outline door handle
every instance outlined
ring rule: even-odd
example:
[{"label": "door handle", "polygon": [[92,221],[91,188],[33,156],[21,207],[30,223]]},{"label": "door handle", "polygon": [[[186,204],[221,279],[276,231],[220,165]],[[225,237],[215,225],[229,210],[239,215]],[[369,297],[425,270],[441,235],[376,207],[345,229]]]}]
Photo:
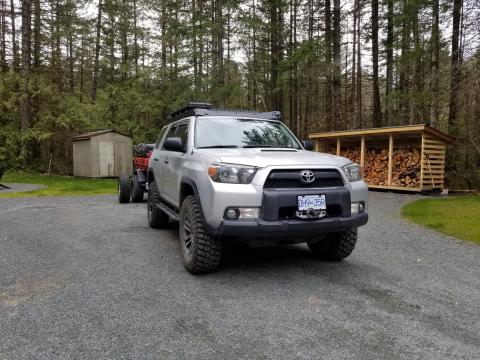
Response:
[{"label": "door handle", "polygon": [[169,160],[165,159],[167,160],[164,160],[164,163],[167,164],[169,163]]},{"label": "door handle", "polygon": [[154,158],[152,159],[156,162],[158,162],[158,158]]}]

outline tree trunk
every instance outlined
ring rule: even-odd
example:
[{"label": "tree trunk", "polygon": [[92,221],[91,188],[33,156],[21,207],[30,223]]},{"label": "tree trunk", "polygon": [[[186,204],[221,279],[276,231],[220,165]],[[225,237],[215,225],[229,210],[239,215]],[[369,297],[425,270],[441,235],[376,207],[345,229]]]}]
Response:
[{"label": "tree trunk", "polygon": [[357,30],[356,32],[357,26],[358,15],[359,7],[359,3],[358,5],[359,0],[354,0],[353,11],[353,21],[354,21],[353,25],[352,60],[352,73],[351,80],[350,109],[352,122],[351,123],[351,128],[355,129],[357,125],[356,112],[356,54]]},{"label": "tree trunk", "polygon": [[82,34],[81,43],[80,66],[80,75],[79,73],[80,81],[80,103],[83,103],[84,82],[84,41],[85,36],[86,35]]},{"label": "tree trunk", "polygon": [[439,57],[440,53],[439,22],[439,0],[433,0],[432,9],[432,22],[431,45],[431,64],[430,87],[431,98],[430,107],[430,125],[433,127],[438,127],[439,112],[438,108],[439,84]]},{"label": "tree trunk", "polygon": [[341,19],[340,8],[340,0],[334,0],[333,23],[333,71],[334,69],[333,78],[333,94],[334,116],[336,123],[335,128],[337,129],[346,127],[343,121],[342,113],[341,84],[341,50],[340,46],[341,40],[341,34],[340,23]]},{"label": "tree trunk", "polygon": [[15,21],[16,17],[15,10],[15,5],[14,0],[10,0],[10,14],[11,22],[12,42],[12,46],[13,68],[14,72],[18,71],[19,62],[18,51],[18,47],[16,37],[16,30]]},{"label": "tree trunk", "polygon": [[413,80],[413,88],[415,96],[413,99],[410,99],[410,124],[418,123],[419,122],[423,122],[424,115],[424,105],[423,101],[417,101],[422,93],[423,89],[423,78],[422,45],[420,41],[419,18],[419,14],[420,8],[417,4],[415,11],[415,14],[412,19],[413,21],[413,32],[415,60],[415,66]]},{"label": "tree trunk", "polygon": [[33,0],[34,14],[34,23],[33,38],[34,42],[33,47],[33,68],[37,70],[40,66],[41,39],[41,5],[40,0]]},{"label": "tree trunk", "polygon": [[[32,4],[31,0],[22,0],[22,69],[21,73],[24,84],[23,92],[21,102],[21,122],[20,126],[23,133],[24,133],[30,128],[32,114],[31,103],[30,79],[31,77],[31,19]],[[22,149],[23,167],[26,168],[28,164],[28,144],[25,140],[22,145]]]},{"label": "tree trunk", "polygon": [[134,25],[133,23],[134,29],[133,28],[134,36],[134,63],[135,77],[139,76],[138,75],[138,56],[139,58],[138,51],[138,36],[137,31],[138,33],[137,24],[137,16],[138,18],[137,9],[137,0],[132,0],[133,2],[133,17]]},{"label": "tree trunk", "polygon": [[452,134],[456,134],[458,129],[457,125],[458,121],[458,89],[460,82],[460,65],[459,67],[460,59],[459,44],[460,26],[461,18],[462,0],[454,0],[453,5],[453,20],[452,27],[451,50],[451,70],[450,101],[449,115],[448,119],[449,131]]},{"label": "tree trunk", "polygon": [[1,0],[0,3],[0,31],[1,35],[0,42],[0,71],[5,72],[9,69],[8,68],[6,60],[6,23],[5,19],[6,13],[6,7],[5,0]]},{"label": "tree trunk", "polygon": [[[224,32],[223,13],[222,0],[217,0],[215,1],[216,39],[216,49],[217,53],[214,55],[218,58],[216,59],[217,67],[217,75],[218,84],[221,88],[225,85],[224,66],[223,60],[224,56],[224,47],[223,43],[224,39]],[[225,105],[224,102],[225,99],[221,99],[223,105]]]},{"label": "tree trunk", "polygon": [[399,90],[401,98],[400,99],[400,115],[401,117],[400,124],[406,124],[407,115],[409,92],[410,59],[410,28],[411,22],[410,18],[411,12],[408,0],[403,0],[403,12],[404,14],[402,22],[402,31],[401,48],[399,76]]},{"label": "tree trunk", "polygon": [[357,85],[356,93],[357,105],[356,107],[357,111],[357,116],[358,124],[362,129],[363,125],[363,115],[362,80],[362,71],[361,62],[362,58],[361,49],[361,20],[362,16],[361,11],[362,7],[359,0],[358,12],[357,17],[358,15],[357,26]]},{"label": "tree trunk", "polygon": [[279,24],[279,6],[278,1],[272,1],[270,5],[270,57],[271,55],[270,63],[271,67],[270,72],[270,94],[271,110],[279,110],[280,106],[278,93],[279,63],[279,54],[280,50],[279,45],[279,41],[280,41],[278,32]]},{"label": "tree trunk", "polygon": [[332,119],[332,55],[332,42],[331,19],[331,0],[325,0],[325,65],[326,69],[325,92],[325,124],[327,130],[333,130]]},{"label": "tree trunk", "polygon": [[392,127],[393,123],[392,100],[393,82],[393,46],[394,27],[393,0],[388,0],[387,7],[387,28],[386,51],[386,96],[385,117],[387,125]]},{"label": "tree trunk", "polygon": [[380,100],[379,79],[379,65],[378,63],[379,59],[378,31],[379,33],[378,12],[378,0],[372,0],[372,17],[371,15],[372,23],[372,56],[373,78],[373,104],[372,123],[373,127],[381,127],[382,123],[382,117]]},{"label": "tree trunk", "polygon": [[93,69],[92,87],[91,94],[91,102],[94,103],[96,102],[97,89],[98,85],[99,60],[100,50],[100,42],[102,23],[102,0],[99,0],[97,14],[96,32],[95,45],[95,55]]}]

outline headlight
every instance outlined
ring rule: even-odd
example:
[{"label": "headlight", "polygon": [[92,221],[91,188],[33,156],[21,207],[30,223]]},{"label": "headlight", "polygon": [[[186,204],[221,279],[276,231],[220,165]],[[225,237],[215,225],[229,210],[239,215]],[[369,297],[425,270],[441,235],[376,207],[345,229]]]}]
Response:
[{"label": "headlight", "polygon": [[347,165],[343,167],[343,169],[349,181],[352,182],[358,181],[362,179],[362,171],[360,166],[352,163]]},{"label": "headlight", "polygon": [[216,182],[224,183],[247,184],[251,183],[257,171],[256,167],[237,165],[218,163],[214,163],[208,168],[208,173],[211,179]]}]

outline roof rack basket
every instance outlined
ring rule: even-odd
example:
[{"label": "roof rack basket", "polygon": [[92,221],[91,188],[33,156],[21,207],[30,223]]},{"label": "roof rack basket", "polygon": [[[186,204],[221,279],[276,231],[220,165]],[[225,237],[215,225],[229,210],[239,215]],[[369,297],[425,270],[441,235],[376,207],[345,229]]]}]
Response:
[{"label": "roof rack basket", "polygon": [[214,108],[212,104],[208,103],[204,103],[190,102],[185,106],[173,111],[170,117],[170,121],[175,121],[190,116],[226,116],[243,117],[273,120],[281,120],[281,115],[280,111],[262,112],[258,112],[250,110],[232,109],[222,109]]}]

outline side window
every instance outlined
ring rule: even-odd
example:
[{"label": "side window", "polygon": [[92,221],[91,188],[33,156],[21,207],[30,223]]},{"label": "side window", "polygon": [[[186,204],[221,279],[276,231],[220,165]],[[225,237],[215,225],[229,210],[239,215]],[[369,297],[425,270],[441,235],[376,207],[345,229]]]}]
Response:
[{"label": "side window", "polygon": [[[175,132],[177,128],[177,126],[176,125],[172,125],[169,129],[165,138],[168,138],[175,137]],[[163,151],[163,146],[162,149]]]},{"label": "side window", "polygon": [[166,126],[162,128],[160,133],[157,139],[155,147],[157,150],[163,137],[166,131],[167,127],[168,126]]},{"label": "side window", "polygon": [[175,136],[176,137],[180,138],[185,149],[187,148],[188,134],[188,123],[181,123],[177,128],[177,130]]}]

